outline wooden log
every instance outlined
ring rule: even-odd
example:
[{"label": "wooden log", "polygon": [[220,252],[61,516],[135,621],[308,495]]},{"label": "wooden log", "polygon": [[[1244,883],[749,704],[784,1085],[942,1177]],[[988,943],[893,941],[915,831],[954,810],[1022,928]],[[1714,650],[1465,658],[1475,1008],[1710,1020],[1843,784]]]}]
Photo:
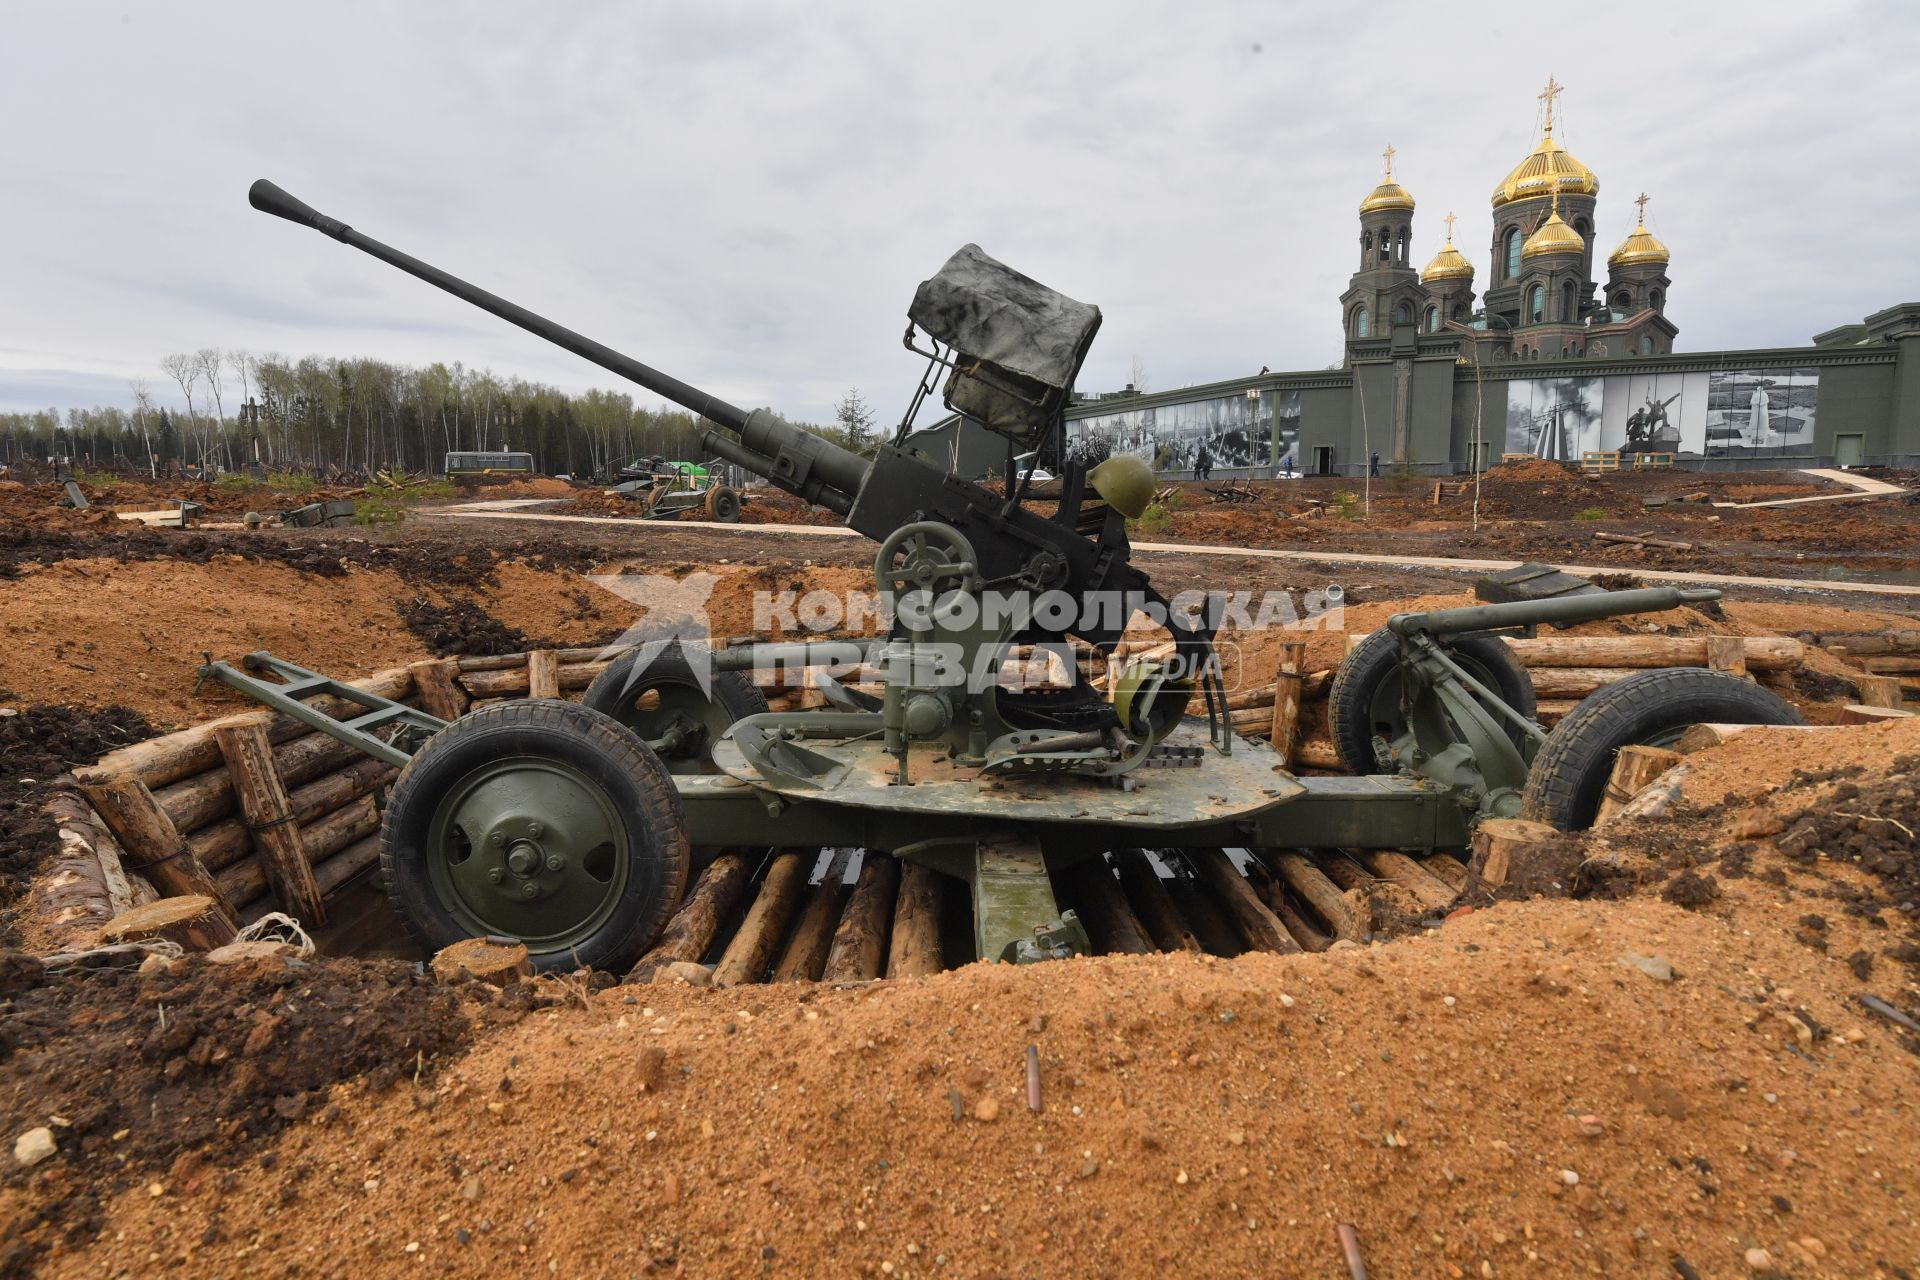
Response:
[{"label": "wooden log", "polygon": [[1542,726],[1551,728],[1579,705],[1579,699],[1538,699],[1536,703],[1536,719]]},{"label": "wooden log", "polygon": [[469,700],[465,692],[455,680],[460,668],[456,661],[448,659],[415,663],[410,668],[422,710],[440,719],[450,721],[456,719],[465,712]]},{"label": "wooden log", "polygon": [[250,830],[267,879],[285,909],[306,924],[319,925],[327,919],[323,895],[314,880],[311,863],[286,790],[273,767],[271,746],[262,725],[224,726],[216,734],[244,820]]},{"label": "wooden log", "polygon": [[1468,870],[1465,863],[1447,853],[1436,853],[1418,860],[1423,870],[1458,893],[1467,888]]},{"label": "wooden log", "polygon": [[[314,733],[309,727],[297,720],[261,709],[242,712],[116,750],[94,764],[74,771],[81,784],[95,784],[121,774],[130,774],[150,788],[156,788],[221,767],[222,761],[213,733],[220,726],[252,722],[264,723],[270,740],[277,745]],[[402,667],[379,672],[348,684],[393,700],[403,700],[411,690],[412,678],[408,668]],[[358,709],[344,699],[317,697],[303,701],[327,714],[338,716]]]},{"label": "wooden log", "polygon": [[760,982],[805,889],[811,856],[787,851],[774,856],[744,921],[729,943],[714,970],[711,980],[716,987]]},{"label": "wooden log", "polygon": [[1536,696],[1546,698],[1583,698],[1606,686],[1641,672],[1644,668],[1620,667],[1543,667],[1527,669]]},{"label": "wooden log", "polygon": [[527,655],[528,697],[539,699],[557,699],[560,695],[560,687],[557,658],[553,650],[534,650]]},{"label": "wooden log", "polygon": [[1269,882],[1271,894],[1267,901],[1276,916],[1303,951],[1315,953],[1327,951],[1334,940],[1330,935],[1317,928],[1286,899],[1277,882]]},{"label": "wooden log", "polygon": [[866,981],[880,977],[887,950],[888,933],[899,882],[899,864],[893,857],[866,852],[857,882],[837,927],[822,972],[822,982]]},{"label": "wooden log", "polygon": [[1720,671],[1743,677],[1747,676],[1748,672],[1744,641],[1741,637],[1716,635],[1706,637],[1705,665],[1709,670]]},{"label": "wooden log", "polygon": [[1663,748],[1629,744],[1619,749],[1593,824],[1597,827],[1611,820],[1637,795],[1663,773],[1681,760],[1681,752]]},{"label": "wooden log", "polygon": [[[171,896],[201,895],[222,902],[218,885],[193,854],[146,784],[130,773],[82,786],[83,792],[124,851],[163,895]],[[235,928],[224,906],[218,906],[207,915],[206,935],[214,947],[234,939]]]},{"label": "wooden log", "polygon": [[[516,668],[488,671],[463,671],[458,680],[467,693],[476,700],[484,698],[516,698],[529,696],[531,675],[526,665]],[[558,666],[556,676],[558,687],[562,692],[586,689],[594,679],[611,665],[611,661],[564,664]]]},{"label": "wooden log", "polygon": [[1301,641],[1288,641],[1279,645],[1275,681],[1275,694],[1270,725],[1269,740],[1284,765],[1291,765],[1296,743],[1306,645]]},{"label": "wooden log", "polygon": [[1285,953],[1297,953],[1302,949],[1274,912],[1262,901],[1252,885],[1234,866],[1230,857],[1221,849],[1204,848],[1188,851],[1187,859],[1194,867],[1199,879],[1211,889],[1224,907],[1249,949]]},{"label": "wooden log", "polygon": [[1115,851],[1113,856],[1130,906],[1159,951],[1201,953],[1203,949],[1173,901],[1149,854],[1142,849]]},{"label": "wooden log", "polygon": [[213,898],[198,893],[164,898],[128,909],[106,923],[100,932],[101,942],[112,944],[158,938],[170,940],[189,950],[206,951],[232,940],[232,926],[225,923],[225,939],[221,941],[224,912]]},{"label": "wooden log", "polygon": [[1700,723],[1688,727],[1675,744],[1675,748],[1682,756],[1721,745],[1743,732],[1760,726],[1741,724],[1720,724]]},{"label": "wooden log", "polygon": [[1529,820],[1506,818],[1489,818],[1478,824],[1471,838],[1471,857],[1464,891],[1470,893],[1483,889],[1494,889],[1504,885],[1511,875],[1514,867],[1526,865],[1531,859],[1531,851],[1541,843],[1557,838],[1560,833],[1549,824]]},{"label": "wooden log", "polygon": [[468,938],[450,945],[433,955],[430,966],[436,980],[444,984],[476,980],[502,987],[510,986],[533,975],[527,947],[523,943],[494,941],[486,938]]},{"label": "wooden log", "polygon": [[1075,883],[1080,888],[1079,905],[1096,943],[1110,954],[1146,954],[1156,950],[1145,928],[1133,912],[1103,854],[1081,864]]},{"label": "wooden log", "polygon": [[819,981],[847,896],[846,887],[836,879],[820,884],[813,889],[773,972],[771,980],[775,982]]},{"label": "wooden log", "polygon": [[[632,645],[565,648],[554,651],[559,666],[611,662],[631,651]],[[453,660],[460,672],[479,671],[491,671],[526,666],[528,655],[524,653],[513,654],[464,656]],[[714,647],[728,647],[728,641]],[[751,642],[753,638],[747,638],[745,642]]]},{"label": "wooden log", "polygon": [[1839,714],[1840,723],[1844,725],[1857,725],[1879,723],[1887,720],[1912,717],[1917,713],[1899,708],[1873,707],[1857,704],[1851,704],[1842,708]]},{"label": "wooden log", "polygon": [[73,792],[60,790],[52,795],[43,809],[56,828],[57,845],[47,852],[33,881],[31,910],[33,918],[58,938],[56,950],[82,949],[106,922],[140,902],[133,880],[125,873],[117,846],[83,798]]},{"label": "wooden log", "polygon": [[[317,863],[332,856],[349,845],[378,831],[380,824],[379,811],[370,796],[361,796],[322,816],[302,829],[302,840],[311,861]],[[216,878],[223,900],[232,905],[245,903],[260,895],[268,886],[266,871],[259,858],[245,858],[222,870]]]},{"label": "wooden log", "polygon": [[[221,757],[210,770],[157,791],[156,797],[182,834],[189,834],[237,812],[231,774]],[[344,766],[359,757],[355,748],[316,731],[274,749],[274,771],[288,788]],[[249,726],[243,723],[215,728],[215,747],[218,752],[218,733]]]},{"label": "wooden log", "polygon": [[1354,855],[1377,877],[1406,889],[1427,911],[1444,912],[1452,907],[1458,895],[1453,888],[1422,868],[1420,863],[1400,852],[1388,850],[1357,850]]},{"label": "wooden log", "polygon": [[1872,674],[1883,675],[1912,675],[1920,672],[1920,657],[1897,656],[1864,658],[1861,663],[1865,670]]},{"label": "wooden log", "polygon": [[1301,853],[1282,850],[1270,855],[1270,863],[1278,878],[1317,914],[1335,940],[1363,941],[1365,936],[1363,923],[1342,891],[1314,862]]},{"label": "wooden log", "polygon": [[1338,852],[1329,852],[1318,855],[1315,865],[1326,877],[1343,892],[1349,894],[1369,888],[1377,879],[1373,873],[1347,854]]},{"label": "wooden log", "polygon": [[631,970],[626,982],[648,982],[657,969],[674,962],[698,963],[708,952],[723,921],[729,917],[747,888],[753,868],[744,855],[724,852],[703,870],[654,945]]},{"label": "wooden log", "polygon": [[886,974],[889,978],[929,976],[944,971],[940,926],[945,879],[942,873],[916,862],[906,862],[901,869],[900,885],[892,925]]},{"label": "wooden log", "polygon": [[1901,682],[1897,676],[1887,676],[1862,674],[1853,678],[1859,705],[1900,709],[1903,701],[1903,692]]},{"label": "wooden log", "polygon": [[[398,770],[373,757],[360,757],[347,767],[290,791],[289,796],[294,823],[303,826],[369,792],[397,775]],[[215,822],[187,835],[188,845],[210,871],[220,871],[251,853],[252,843],[245,823],[236,817]]]},{"label": "wooden log", "polygon": [[314,879],[324,894],[333,894],[351,880],[375,864],[379,860],[381,843],[380,837],[377,833],[358,840],[317,864],[314,869]]},{"label": "wooden log", "polygon": [[[1533,638],[1508,638],[1507,643],[1521,663],[1530,668],[1553,667],[1616,667],[1637,668],[1708,665],[1706,635],[1558,635]],[[1792,669],[1803,664],[1806,646],[1798,640],[1780,636],[1723,637],[1738,640],[1747,666],[1754,671]]]}]

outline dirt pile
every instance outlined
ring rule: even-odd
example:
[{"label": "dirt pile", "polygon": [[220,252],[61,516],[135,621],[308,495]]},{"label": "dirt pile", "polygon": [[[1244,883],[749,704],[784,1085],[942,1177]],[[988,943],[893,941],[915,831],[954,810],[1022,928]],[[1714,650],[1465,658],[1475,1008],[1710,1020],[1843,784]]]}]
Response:
[{"label": "dirt pile", "polygon": [[[120,1187],[157,1178],[183,1195],[216,1198],[242,1154],[285,1127],[310,1116],[322,1124],[332,1119],[331,1086],[360,1077],[371,1092],[401,1081],[429,1084],[443,1060],[460,1042],[468,1026],[455,993],[416,977],[409,965],[344,961],[312,963],[272,956],[225,966],[194,959],[146,975],[127,969],[49,975],[16,953],[0,953],[5,1018],[0,1021],[0,1133],[10,1138],[35,1126],[51,1127],[59,1152],[30,1171],[9,1160],[0,1226],[0,1275],[28,1274],[38,1254],[86,1241],[103,1225],[103,1200]],[[31,1180],[34,1194],[18,1195]]]},{"label": "dirt pile", "polygon": [[526,652],[535,647],[524,633],[501,622],[468,600],[456,598],[443,606],[423,595],[397,602],[394,606],[410,632],[436,657],[452,655],[490,655]]},{"label": "dirt pile", "polygon": [[15,905],[44,857],[55,847],[55,825],[41,812],[52,780],[115,749],[152,736],[154,730],[141,715],[123,706],[111,705],[97,711],[61,706],[19,705],[12,694],[0,688],[0,947],[16,940]]}]

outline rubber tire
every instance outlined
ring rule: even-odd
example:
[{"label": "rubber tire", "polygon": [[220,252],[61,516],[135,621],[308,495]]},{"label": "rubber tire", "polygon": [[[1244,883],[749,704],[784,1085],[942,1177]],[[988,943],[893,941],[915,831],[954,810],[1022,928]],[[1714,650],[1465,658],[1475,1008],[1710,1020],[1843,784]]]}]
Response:
[{"label": "rubber tire", "polygon": [[1806,723],[1801,714],[1781,697],[1734,674],[1694,668],[1668,668],[1640,672],[1607,686],[1583,700],[1553,729],[1532,765],[1523,797],[1522,816],[1568,831],[1589,828],[1600,805],[1619,748],[1629,745],[1666,745],[1692,724],[1717,723],[1791,726]]},{"label": "rubber tire", "polygon": [[[1357,776],[1375,773],[1378,768],[1371,745],[1374,732],[1371,707],[1385,680],[1397,680],[1396,668],[1400,647],[1397,637],[1384,627],[1369,633],[1337,669],[1329,694],[1329,721],[1336,749],[1344,765]],[[1451,638],[1447,643],[1448,650],[1474,675],[1487,680],[1507,704],[1531,721],[1537,715],[1537,704],[1530,676],[1501,638],[1474,634]],[[1527,736],[1516,726],[1507,726],[1516,745],[1524,746]]]},{"label": "rubber tire", "polygon": [[741,512],[741,503],[739,495],[729,487],[723,485],[712,488],[707,497],[707,507],[709,515],[714,521],[722,523],[734,523],[739,521]]},{"label": "rubber tire", "polygon": [[[639,649],[619,657],[589,685],[581,704],[608,716],[630,730],[636,729],[637,717],[626,694],[629,675],[641,655]],[[711,672],[709,700],[727,715],[729,723],[770,710],[766,697],[745,672]],[[692,664],[683,646],[676,641],[662,649],[649,664],[647,677],[650,682],[699,687]],[[682,767],[682,761],[666,761],[668,770],[675,773],[714,773],[710,764],[703,767]]]},{"label": "rubber tire", "polygon": [[602,927],[580,944],[528,956],[536,971],[568,972],[580,966],[624,974],[654,942],[686,890],[691,858],[683,806],[671,776],[652,751],[631,732],[599,712],[563,700],[523,699],[490,706],[458,719],[432,737],[404,768],[395,783],[382,827],[380,860],[387,891],[409,932],[430,954],[472,935],[439,901],[426,867],[426,837],[439,802],[473,769],[511,755],[547,755],[564,761],[599,785],[626,821],[630,872],[623,897]]}]

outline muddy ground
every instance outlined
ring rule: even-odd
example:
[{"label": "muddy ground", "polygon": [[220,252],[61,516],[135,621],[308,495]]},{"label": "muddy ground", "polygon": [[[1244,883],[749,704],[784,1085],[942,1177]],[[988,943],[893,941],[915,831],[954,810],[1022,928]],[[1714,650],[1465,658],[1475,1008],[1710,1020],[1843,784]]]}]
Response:
[{"label": "muddy ground", "polygon": [[[1768,730],[1697,757],[1675,816],[1569,841],[1537,877],[1434,930],[1314,957],[1110,958],[1019,970],[974,965],[925,981],[707,991],[549,983],[513,994],[427,986],[407,966],[331,960],[48,977],[20,959],[0,963],[0,1140],[46,1125],[58,1153],[0,1176],[0,1275],[300,1274],[1075,1275],[1342,1274],[1333,1223],[1355,1222],[1375,1276],[1431,1275],[1920,1275],[1913,1035],[1861,1004],[1867,994],[1920,1013],[1914,721],[1799,738]],[[603,644],[648,615],[671,585],[714,576],[713,630],[754,631],[752,592],[865,587],[872,549],[865,542],[635,522],[630,526],[414,518],[356,530],[141,530],[94,520],[8,520],[18,495],[0,494],[0,888],[11,898],[52,835],[37,811],[48,778],[129,740],[235,708],[224,691],[191,689],[202,651],[229,659],[258,646],[345,676],[439,653]],[[1672,631],[1862,633],[1915,626],[1915,600],[1821,593],[1820,574],[1913,574],[1915,511],[1894,501],[1736,512],[1693,503],[1644,511],[1648,492],[1747,500],[1817,491],[1805,477],[1635,475],[1595,483],[1528,467],[1487,478],[1477,532],[1456,497],[1377,487],[1371,514],[1342,515],[1351,482],[1298,481],[1247,511],[1184,497],[1152,540],[1477,555],[1808,577],[1806,592],[1735,592],[1709,616],[1688,609],[1649,620]],[[1366,630],[1397,609],[1463,602],[1468,580],[1454,574],[1166,554],[1141,558],[1164,587],[1348,588],[1348,630]],[[1844,661],[1817,651],[1791,697],[1819,721],[1852,696]],[[1681,535],[1696,552],[1603,550],[1594,529]],[[1041,1052],[1044,1110],[1027,1111],[1022,1059],[1028,1043]],[[1345,632],[1309,636],[1309,667],[1337,662]],[[1270,679],[1268,640],[1244,638],[1247,678]]]}]

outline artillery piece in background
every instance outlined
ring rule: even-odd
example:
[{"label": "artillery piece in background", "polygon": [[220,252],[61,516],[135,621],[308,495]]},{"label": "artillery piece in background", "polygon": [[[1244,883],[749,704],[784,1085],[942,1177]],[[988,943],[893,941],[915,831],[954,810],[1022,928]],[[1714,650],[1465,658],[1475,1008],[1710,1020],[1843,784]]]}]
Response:
[{"label": "artillery piece in background", "polygon": [[639,503],[645,519],[673,519],[691,511],[719,523],[736,523],[747,496],[725,480],[729,465],[715,458],[703,463],[667,459],[656,455],[631,460],[617,470],[611,491]]},{"label": "artillery piece in background", "polygon": [[[876,542],[875,584],[893,606],[889,633],[850,653],[844,641],[707,649],[682,641],[644,643],[597,678],[583,703],[518,699],[446,722],[260,653],[204,673],[392,764],[403,767],[384,817],[381,861],[389,892],[411,930],[434,949],[476,934],[522,938],[539,968],[627,968],[656,938],[696,870],[724,850],[861,846],[924,864],[970,885],[976,956],[1021,962],[1086,951],[1085,930],[1057,905],[1049,873],[1117,848],[1289,850],[1323,848],[1461,850],[1478,820],[1524,813],[1570,828],[1590,822],[1620,745],[1669,742],[1694,721],[1798,723],[1790,705],[1738,677],[1698,670],[1645,671],[1594,695],[1549,734],[1536,723],[1530,681],[1499,637],[1539,626],[1671,608],[1719,593],[1659,588],[1399,615],[1355,649],[1337,673],[1330,702],[1335,739],[1354,777],[1295,778],[1272,747],[1233,734],[1212,645],[1218,610],[1176,611],[1132,561],[1125,523],[1150,500],[1153,476],[1135,459],[1113,459],[1089,471],[1065,462],[1052,515],[1029,508],[1014,460],[1054,444],[1101,314],[965,246],[915,292],[904,344],[928,362],[898,430],[867,460],[761,410],[743,410],[355,231],[261,180],[249,194],[255,208],[315,228],[662,395],[713,423],[702,450],[833,512]],[[1084,643],[1111,655],[1137,611],[1162,621],[1175,643],[1168,659],[1129,667],[1108,700],[1076,671],[1067,689],[1002,688],[1000,663],[1015,647]],[[1002,493],[955,475],[911,446],[913,418],[937,384],[946,405],[1007,441],[1009,479]],[[747,670],[855,658],[879,671],[881,696],[830,686],[826,709],[772,713]],[[339,721],[300,701],[324,692],[359,704],[365,714]]]}]

